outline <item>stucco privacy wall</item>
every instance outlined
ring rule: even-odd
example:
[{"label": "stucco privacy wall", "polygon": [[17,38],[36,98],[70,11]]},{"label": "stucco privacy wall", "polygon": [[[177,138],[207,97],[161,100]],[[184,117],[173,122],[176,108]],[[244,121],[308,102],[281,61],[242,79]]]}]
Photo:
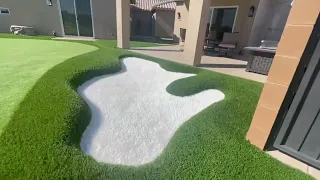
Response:
[{"label": "stucco privacy wall", "polygon": [[262,93],[255,113],[249,130],[247,134],[247,139],[253,144],[262,149],[264,148],[272,127],[274,123],[279,110],[297,67],[312,31],[315,23],[320,11],[320,4],[318,0],[308,0],[307,4],[305,0],[295,0],[287,22],[275,57],[266,83]]},{"label": "stucco privacy wall", "polygon": [[[237,6],[239,7],[237,15],[236,20],[234,31],[239,33],[238,46],[239,47],[241,48],[247,46],[251,31],[252,25],[253,25],[254,17],[248,17],[249,8],[253,5],[257,9],[259,2],[259,0],[240,0],[242,1],[236,0],[212,0],[211,3],[211,7],[224,6]],[[180,38],[180,28],[186,28],[188,24],[188,16],[189,0],[185,0],[184,4],[181,2],[177,2],[177,4],[175,20],[174,35],[179,38]],[[180,21],[178,18],[178,13],[182,14],[181,15]]]},{"label": "stucco privacy wall", "polygon": [[56,31],[58,36],[62,36],[62,31],[59,13],[57,0],[52,0],[52,6],[48,6],[46,0],[32,0],[24,1],[4,0],[0,0],[0,7],[9,8],[10,12],[10,15],[0,15],[0,32],[5,33],[10,33],[10,27],[12,24],[16,25],[20,25],[31,26],[35,28],[38,33],[45,35],[52,35],[52,31]]},{"label": "stucco privacy wall", "polygon": [[260,46],[261,42],[261,40],[267,40],[280,41],[281,36],[287,20],[291,7],[292,0],[260,0],[256,14],[251,32],[249,39],[249,46]]},{"label": "stucco privacy wall", "polygon": [[[183,1],[185,2],[176,2],[176,10],[175,17],[174,32],[174,36],[178,42],[179,40],[180,37],[181,39],[180,32],[180,28],[186,29],[188,24],[188,20],[189,2],[191,1],[187,0]],[[179,17],[179,13],[181,14],[180,19]]]},{"label": "stucco privacy wall", "polygon": [[155,19],[155,36],[158,37],[171,37],[173,36],[173,32],[175,17],[175,11],[173,10],[162,10],[158,9],[160,10],[156,10]]}]

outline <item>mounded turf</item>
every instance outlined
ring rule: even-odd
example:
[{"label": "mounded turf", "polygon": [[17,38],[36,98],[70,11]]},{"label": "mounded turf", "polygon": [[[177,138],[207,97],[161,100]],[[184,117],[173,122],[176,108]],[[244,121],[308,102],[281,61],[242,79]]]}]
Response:
[{"label": "mounded turf", "polygon": [[77,87],[93,77],[105,74],[118,72],[121,67],[118,59],[125,54],[134,55],[128,52],[100,45],[96,42],[81,42],[97,46],[99,50],[75,57],[58,64],[42,76],[24,99],[0,137],[0,179],[137,179],[291,179],[313,179],[297,170],[292,169],[275,160],[251,145],[245,140],[245,135],[250,124],[263,84],[204,70],[171,62],[143,56],[138,56],[158,63],[164,68],[171,71],[191,73],[197,73],[197,76],[176,81],[167,87],[167,92],[180,96],[186,96],[210,88],[221,90],[226,96],[224,100],[211,106],[192,118],[179,128],[160,157],[152,163],[137,167],[132,167],[98,163],[90,157],[83,154],[79,148],[80,138],[90,120],[90,110],[86,103],[82,100],[76,92]]},{"label": "mounded turf", "polygon": [[48,70],[57,64],[72,57],[87,53],[98,49],[95,47],[77,43],[64,42],[44,40],[24,39],[5,39],[0,39],[0,82],[0,102],[1,106],[0,111],[0,134],[12,115],[14,110],[18,105],[26,94],[43,74]]}]

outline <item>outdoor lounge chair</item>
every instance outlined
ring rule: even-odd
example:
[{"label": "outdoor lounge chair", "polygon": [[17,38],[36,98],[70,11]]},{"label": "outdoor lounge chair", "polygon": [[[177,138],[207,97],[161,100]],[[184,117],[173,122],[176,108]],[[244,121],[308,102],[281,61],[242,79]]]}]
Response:
[{"label": "outdoor lounge chair", "polygon": [[237,41],[238,33],[226,33],[228,32],[224,33],[222,42],[219,44],[219,48],[225,49],[225,56],[227,57],[228,54],[227,53],[232,50],[236,48],[237,44]]},{"label": "outdoor lounge chair", "polygon": [[218,47],[220,41],[217,38],[217,32],[212,30],[212,31],[209,32],[207,37],[205,39],[205,47],[204,47],[206,54],[207,54],[209,50],[210,50],[214,51],[216,47]]}]

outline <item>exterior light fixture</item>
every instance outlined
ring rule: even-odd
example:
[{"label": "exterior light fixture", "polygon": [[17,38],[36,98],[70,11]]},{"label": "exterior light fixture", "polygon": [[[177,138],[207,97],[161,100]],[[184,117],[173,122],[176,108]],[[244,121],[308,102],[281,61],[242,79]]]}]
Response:
[{"label": "exterior light fixture", "polygon": [[178,20],[181,20],[181,13],[179,11],[177,14],[178,18],[177,16]]},{"label": "exterior light fixture", "polygon": [[253,17],[255,12],[255,7],[253,6],[252,5],[249,9],[248,17]]},{"label": "exterior light fixture", "polygon": [[47,5],[50,6],[52,6],[52,0],[45,0],[47,1]]}]

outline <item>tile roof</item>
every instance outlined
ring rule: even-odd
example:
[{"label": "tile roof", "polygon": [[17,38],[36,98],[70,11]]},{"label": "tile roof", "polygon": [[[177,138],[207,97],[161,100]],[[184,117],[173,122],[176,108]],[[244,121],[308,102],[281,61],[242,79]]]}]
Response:
[{"label": "tile roof", "polygon": [[136,3],[133,5],[131,6],[134,6],[140,9],[144,10],[161,9],[165,9],[174,10],[176,8],[176,4],[175,1],[171,0],[136,0]]}]

